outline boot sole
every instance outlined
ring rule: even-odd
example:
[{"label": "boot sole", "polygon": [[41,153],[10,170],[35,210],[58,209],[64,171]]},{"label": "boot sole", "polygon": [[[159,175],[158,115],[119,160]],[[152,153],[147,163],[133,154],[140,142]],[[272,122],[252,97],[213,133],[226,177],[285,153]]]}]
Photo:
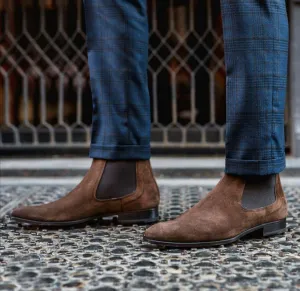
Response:
[{"label": "boot sole", "polygon": [[12,219],[21,224],[41,226],[58,226],[63,227],[77,225],[89,222],[93,220],[99,220],[103,222],[113,222],[117,224],[125,225],[142,224],[149,224],[157,222],[159,219],[158,211],[158,207],[150,209],[132,212],[112,214],[108,215],[104,215],[86,218],[85,219],[70,221],[63,221],[59,222],[59,221],[54,222],[50,221],[39,221],[21,218],[15,216],[11,216]]},{"label": "boot sole", "polygon": [[275,235],[284,233],[286,230],[286,218],[278,221],[262,224],[244,231],[238,235],[232,238],[221,240],[211,241],[189,242],[179,243],[181,242],[164,241],[156,240],[148,238],[144,236],[143,240],[149,243],[154,244],[161,246],[173,247],[180,248],[189,248],[208,247],[224,245],[230,244],[250,234],[253,237],[267,237]]}]

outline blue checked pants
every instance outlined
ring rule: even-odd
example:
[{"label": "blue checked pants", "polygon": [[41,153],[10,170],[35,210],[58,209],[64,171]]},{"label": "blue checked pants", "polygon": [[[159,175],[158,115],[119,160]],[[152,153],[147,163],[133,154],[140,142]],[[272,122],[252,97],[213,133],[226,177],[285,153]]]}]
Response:
[{"label": "blue checked pants", "polygon": [[[241,175],[262,175],[278,173],[285,168],[284,118],[288,55],[288,25],[285,0],[221,0],[224,35],[227,95],[226,100],[227,121],[226,126],[226,173]],[[117,160],[126,159],[150,159],[150,103],[147,82],[148,39],[147,0],[84,0],[86,17],[88,56],[93,102],[92,140],[90,150],[90,158],[96,158]]]}]

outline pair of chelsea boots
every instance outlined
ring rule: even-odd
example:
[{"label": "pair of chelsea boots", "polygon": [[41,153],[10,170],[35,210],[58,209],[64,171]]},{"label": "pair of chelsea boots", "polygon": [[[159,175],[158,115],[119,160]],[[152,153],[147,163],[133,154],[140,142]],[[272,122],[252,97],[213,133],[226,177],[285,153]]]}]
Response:
[{"label": "pair of chelsea boots", "polygon": [[[272,175],[264,177],[243,177],[226,174],[212,191],[203,199],[183,214],[171,221],[157,223],[148,228],[143,236],[145,241],[159,245],[175,247],[200,247],[220,245],[234,242],[248,234],[257,234],[263,237],[278,234],[284,232],[286,227],[287,204],[281,184],[279,175]],[[79,224],[96,219],[114,218],[121,224],[155,223],[159,220],[158,209],[160,195],[149,161],[108,161],[94,159],[91,167],[79,185],[64,197],[58,200],[44,205],[21,207],[13,210],[11,217],[21,223],[45,226],[65,226]]]}]

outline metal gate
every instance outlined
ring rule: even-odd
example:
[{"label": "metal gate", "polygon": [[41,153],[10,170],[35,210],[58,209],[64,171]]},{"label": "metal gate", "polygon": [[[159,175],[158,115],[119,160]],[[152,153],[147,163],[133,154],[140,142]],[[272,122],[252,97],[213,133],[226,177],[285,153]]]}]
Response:
[{"label": "metal gate", "polygon": [[[0,0],[0,104],[3,113],[0,117],[1,130],[0,135],[0,145],[1,149],[76,148],[88,148],[90,141],[90,129],[92,110],[86,52],[82,0]],[[152,120],[152,148],[171,148],[224,148],[225,120],[225,72],[223,58],[222,26],[219,2],[210,0],[148,0],[150,32],[149,67],[149,87],[151,98]],[[287,117],[286,127],[289,134],[289,121]]]}]

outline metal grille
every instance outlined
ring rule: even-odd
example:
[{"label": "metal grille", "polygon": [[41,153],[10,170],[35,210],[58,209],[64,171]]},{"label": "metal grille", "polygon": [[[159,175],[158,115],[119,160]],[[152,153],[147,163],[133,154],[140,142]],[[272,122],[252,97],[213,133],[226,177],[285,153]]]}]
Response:
[{"label": "metal grille", "polygon": [[[82,0],[0,0],[0,103],[3,113],[0,117],[1,130],[0,135],[0,148],[62,148],[66,147],[87,148],[90,142],[90,129],[92,110],[86,52]],[[162,148],[223,148],[225,129],[225,77],[220,6],[218,1],[188,0],[149,0],[150,45],[149,56],[149,85],[152,109],[152,146]]]}]

